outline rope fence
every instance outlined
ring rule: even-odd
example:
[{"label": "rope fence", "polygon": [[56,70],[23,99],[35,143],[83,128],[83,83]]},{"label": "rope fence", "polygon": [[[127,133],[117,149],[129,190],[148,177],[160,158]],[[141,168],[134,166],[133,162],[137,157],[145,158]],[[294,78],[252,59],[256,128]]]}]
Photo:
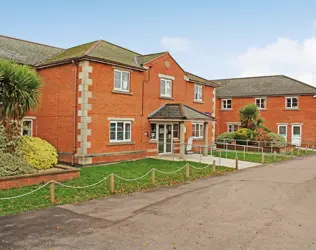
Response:
[{"label": "rope fence", "polygon": [[[136,181],[142,179],[151,174],[151,180],[152,184],[155,184],[155,172],[163,174],[174,174],[181,171],[181,170],[186,169],[185,175],[187,179],[188,178],[190,177],[190,167],[194,169],[201,170],[209,168],[212,165],[210,164],[204,167],[195,167],[187,163],[182,167],[174,171],[166,172],[168,171],[162,171],[158,169],[153,168],[145,174],[139,177],[135,178],[125,178],[113,173],[110,174],[99,181],[89,185],[83,186],[70,186],[54,180],[51,180],[39,187],[29,192],[20,195],[8,197],[0,197],[0,200],[7,200],[20,198],[29,195],[38,191],[49,185],[50,185],[50,200],[51,204],[55,204],[55,184],[65,188],[76,189],[81,189],[90,188],[104,182],[108,179],[110,178],[110,189],[111,193],[114,193],[115,181],[115,177],[121,180],[128,181]],[[212,169],[214,174],[216,172],[216,168],[215,161],[213,161]]]}]

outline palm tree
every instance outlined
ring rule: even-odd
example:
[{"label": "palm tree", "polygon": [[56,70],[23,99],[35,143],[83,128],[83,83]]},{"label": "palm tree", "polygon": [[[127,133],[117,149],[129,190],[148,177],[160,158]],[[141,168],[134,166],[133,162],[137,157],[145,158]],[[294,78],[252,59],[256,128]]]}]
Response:
[{"label": "palm tree", "polygon": [[241,122],[241,127],[246,128],[253,130],[255,129],[257,125],[259,125],[263,122],[261,118],[258,118],[259,114],[259,112],[257,106],[254,104],[249,104],[239,109],[240,118]]},{"label": "palm tree", "polygon": [[27,112],[37,107],[40,101],[40,89],[42,85],[41,79],[37,72],[29,67],[20,65],[4,60],[0,60],[0,123],[6,127],[13,120],[20,121]]}]

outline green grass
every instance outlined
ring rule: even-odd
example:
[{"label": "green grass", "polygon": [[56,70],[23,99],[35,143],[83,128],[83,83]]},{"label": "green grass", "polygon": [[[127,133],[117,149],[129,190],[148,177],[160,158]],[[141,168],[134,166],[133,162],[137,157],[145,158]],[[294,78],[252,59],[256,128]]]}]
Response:
[{"label": "green grass", "polygon": [[[244,151],[237,151],[237,155],[239,160],[252,162],[261,163],[262,158],[261,153],[253,152],[246,152],[244,155]],[[289,152],[283,155],[281,154],[277,154],[276,159],[275,161],[274,158],[273,154],[267,153],[265,153],[265,163],[268,163],[279,162],[279,161],[291,159],[291,153]],[[225,150],[220,151],[213,151],[212,154],[213,156],[231,159],[235,159],[236,156],[236,152],[228,151],[227,153],[227,157]],[[313,153],[313,151],[309,151],[305,152],[305,150],[300,150],[300,156],[302,156],[307,155]],[[292,152],[294,157],[298,156],[298,150],[296,150]]]},{"label": "green grass", "polygon": [[[151,159],[145,159],[141,160],[102,166],[84,167],[80,169],[81,178],[63,182],[65,184],[75,186],[84,186],[92,184],[113,173],[125,178],[136,178],[143,175],[153,168],[168,172],[174,171],[185,165],[187,162],[176,162]],[[25,211],[34,210],[51,206],[49,199],[49,186],[46,187],[32,194],[20,198],[8,200],[0,200],[0,216],[17,213]],[[71,189],[55,185],[55,197],[57,205],[63,204],[74,203],[99,198],[110,195],[109,184],[109,178],[106,182],[102,182],[96,186],[85,189]],[[185,169],[174,174],[164,174],[156,172],[156,182],[155,186],[168,186],[203,177],[215,175],[219,175],[235,169],[217,166],[217,172],[213,174],[210,167],[203,170],[196,170],[190,167],[190,178],[185,178]],[[115,193],[120,194],[135,192],[154,187],[150,182],[151,174],[142,179],[137,181],[127,182],[116,178],[115,183]],[[39,187],[39,185],[31,186],[14,189],[0,191],[0,197],[7,197],[14,196],[29,192]],[[194,163],[189,163],[196,167],[202,167],[206,164]]]}]

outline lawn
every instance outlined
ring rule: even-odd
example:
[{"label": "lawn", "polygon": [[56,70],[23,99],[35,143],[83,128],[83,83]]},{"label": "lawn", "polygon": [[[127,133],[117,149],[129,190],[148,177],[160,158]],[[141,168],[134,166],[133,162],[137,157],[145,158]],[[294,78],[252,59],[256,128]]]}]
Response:
[{"label": "lawn", "polygon": [[[113,173],[125,178],[136,178],[145,174],[153,168],[163,171],[168,172],[174,171],[184,166],[187,162],[176,162],[152,159],[145,159],[134,161],[107,165],[103,166],[85,167],[81,167],[81,178],[63,182],[63,184],[74,186],[83,186],[90,185],[99,181],[110,174]],[[150,174],[142,179],[135,181],[128,182],[123,180],[115,179],[115,193],[122,194],[144,190],[156,186],[168,186],[203,177],[215,175],[220,175],[228,171],[232,171],[235,169],[217,166],[217,173],[212,173],[211,167],[201,170],[190,168],[190,178],[185,178],[185,169],[173,174],[163,174],[156,171],[156,182],[154,186],[150,180]],[[0,200],[0,216],[48,207],[52,206],[49,199],[49,186],[47,186],[34,193],[20,198],[8,200]],[[55,184],[55,197],[57,205],[85,201],[111,195],[109,188],[109,178],[107,181],[86,189],[72,189],[59,186]],[[29,192],[39,187],[38,184],[34,186],[25,187],[14,189],[0,191],[0,197],[6,197],[15,196]],[[207,165],[196,163],[189,163],[196,167],[203,167]]]},{"label": "lawn", "polygon": [[[261,153],[253,152],[246,152],[244,155],[244,151],[237,151],[238,158],[239,160],[252,162],[261,163],[261,159],[262,159]],[[268,163],[277,162],[291,158],[291,153],[289,152],[283,155],[281,154],[277,154],[275,162],[273,154],[267,153],[265,153],[265,163]],[[215,151],[215,149],[212,153],[213,156],[231,159],[235,159],[236,155],[236,152],[230,151],[227,152],[227,157],[225,150],[219,151]],[[302,156],[313,153],[313,151],[309,151],[305,152],[305,150],[300,150],[300,156]],[[292,152],[294,157],[298,156],[298,151],[296,150]]]}]

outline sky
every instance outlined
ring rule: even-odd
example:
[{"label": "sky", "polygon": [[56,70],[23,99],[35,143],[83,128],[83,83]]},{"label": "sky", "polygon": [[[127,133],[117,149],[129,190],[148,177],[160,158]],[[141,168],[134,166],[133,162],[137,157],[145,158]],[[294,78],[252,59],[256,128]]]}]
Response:
[{"label": "sky", "polygon": [[44,1],[40,0],[26,1],[11,0],[1,2],[0,29],[0,34],[64,48],[67,48],[95,40],[102,39],[143,54],[168,51],[185,70],[208,79],[219,79],[237,77],[283,74],[316,86],[316,1],[295,1],[271,0],[259,1],[255,0],[233,1],[186,1],[168,0],[150,1],[134,0],[128,1],[84,0]]}]

